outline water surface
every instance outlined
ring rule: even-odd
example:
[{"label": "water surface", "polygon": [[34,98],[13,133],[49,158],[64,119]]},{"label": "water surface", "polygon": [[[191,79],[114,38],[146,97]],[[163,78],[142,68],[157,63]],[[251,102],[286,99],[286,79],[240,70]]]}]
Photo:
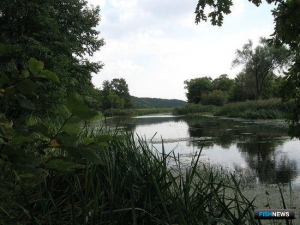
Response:
[{"label": "water surface", "polygon": [[286,183],[291,179],[296,186],[300,185],[300,141],[297,139],[291,139],[287,134],[287,124],[282,120],[253,120],[233,119],[218,117],[208,117],[206,116],[194,118],[173,116],[171,115],[152,115],[127,118],[115,118],[107,122],[111,125],[117,124],[147,140],[151,148],[161,151],[163,142],[166,153],[174,152],[175,155],[179,155],[182,162],[188,165],[194,155],[202,149],[201,160],[217,165],[221,165],[232,171],[246,172],[254,175],[259,183]]}]

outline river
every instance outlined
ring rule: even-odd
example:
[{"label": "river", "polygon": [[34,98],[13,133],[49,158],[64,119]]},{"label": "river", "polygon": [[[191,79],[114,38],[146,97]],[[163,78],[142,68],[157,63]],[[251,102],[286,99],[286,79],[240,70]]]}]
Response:
[{"label": "river", "polygon": [[300,186],[300,141],[297,139],[291,139],[288,135],[287,124],[282,120],[249,120],[207,116],[197,117],[190,118],[190,117],[167,115],[152,115],[146,116],[114,118],[106,121],[109,126],[118,126],[133,132],[137,135],[147,140],[151,149],[156,149],[161,152],[163,143],[166,154],[171,152],[180,157],[181,162],[186,165],[190,163],[193,156],[202,149],[201,156],[201,160],[227,169],[252,176],[259,184],[266,183],[270,184],[279,183],[288,183],[290,179],[294,185]]}]

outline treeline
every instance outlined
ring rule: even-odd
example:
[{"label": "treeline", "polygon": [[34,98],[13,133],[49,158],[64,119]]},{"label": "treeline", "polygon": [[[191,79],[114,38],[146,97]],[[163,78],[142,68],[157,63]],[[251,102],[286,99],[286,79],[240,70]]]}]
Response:
[{"label": "treeline", "polygon": [[221,75],[215,79],[208,77],[197,78],[184,81],[185,87],[187,91],[186,95],[189,103],[207,105],[222,106],[229,102],[240,102],[248,100],[256,100],[282,97],[288,89],[288,83],[286,79],[276,74],[275,72],[279,72],[283,73],[284,68],[288,67],[291,61],[291,52],[284,46],[277,48],[275,46],[269,45],[265,38],[261,38],[259,45],[254,48],[251,40],[244,45],[242,49],[236,51],[236,57],[231,65],[236,66],[243,65],[242,71],[233,79],[231,79],[225,74]]},{"label": "treeline", "polygon": [[[141,98],[135,97],[130,95],[128,86],[125,79],[121,78],[116,78],[111,81],[106,80],[103,82],[102,89],[94,88],[90,89],[89,94],[84,97],[84,101],[90,108],[95,110],[104,112],[108,110],[118,112],[122,112],[119,110],[140,109],[149,109],[155,108],[159,109],[166,108],[172,108],[182,106],[187,103],[185,101],[174,99],[168,100],[170,99],[148,98]],[[125,113],[126,115],[129,113]]]},{"label": "treeline", "polygon": [[181,100],[175,99],[170,99],[172,100],[167,99],[153,98],[140,98],[132,96],[132,100],[135,108],[139,109],[152,108],[172,108],[182,106],[186,104],[186,102]]}]

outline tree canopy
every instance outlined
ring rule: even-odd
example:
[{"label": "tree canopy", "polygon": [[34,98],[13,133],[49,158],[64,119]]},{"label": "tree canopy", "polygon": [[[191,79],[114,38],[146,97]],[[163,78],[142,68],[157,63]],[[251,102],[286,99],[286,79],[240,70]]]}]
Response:
[{"label": "tree canopy", "polygon": [[[31,99],[34,103],[36,107],[36,112],[41,113],[53,109],[62,102],[64,98],[75,96],[78,98],[86,93],[88,89],[92,87],[91,78],[91,73],[99,71],[103,65],[99,62],[92,62],[86,58],[86,54],[92,56],[95,51],[99,50],[104,43],[103,39],[98,39],[99,32],[95,28],[100,20],[100,7],[89,7],[86,0],[45,0],[41,1],[21,0],[14,1],[4,0],[0,0],[0,43],[13,46],[17,45],[22,49],[18,52],[12,52],[8,55],[4,55],[0,56],[0,69],[4,72],[12,71],[15,68],[21,71],[27,69],[27,62],[32,57],[42,61],[47,62],[47,68],[57,74],[60,79],[59,85],[48,81],[38,82],[37,95]],[[17,117],[20,115],[11,115],[11,117]],[[16,107],[11,105],[12,109]]]},{"label": "tree canopy", "polygon": [[110,82],[106,80],[103,82],[102,89],[103,96],[102,109],[104,110],[112,108],[125,109],[132,108],[133,106],[132,100],[130,95],[128,86],[124,78],[115,78]]},{"label": "tree canopy", "polygon": [[[287,45],[292,52],[292,64],[285,77],[285,82],[287,85],[288,91],[283,92],[282,99],[293,98],[295,103],[295,109],[293,117],[291,118],[293,122],[292,126],[299,131],[297,135],[300,136],[300,126],[299,122],[300,114],[300,94],[299,90],[300,86],[300,37],[300,25],[299,21],[300,15],[300,0],[266,0],[267,3],[271,4],[271,3],[275,4],[275,9],[271,11],[274,18],[274,31],[271,35],[271,38],[267,41],[277,46]],[[220,26],[223,24],[224,15],[230,14],[232,10],[230,10],[233,5],[233,0],[198,0],[198,2],[195,11],[196,16],[195,21],[197,24],[202,21],[207,21],[208,17],[212,24]],[[263,2],[260,0],[248,0],[257,6],[258,6]],[[211,11],[207,13],[206,7],[210,7]]]},{"label": "tree canopy", "polygon": [[268,45],[266,38],[260,38],[260,44],[253,49],[253,43],[250,39],[243,47],[242,50],[236,50],[236,58],[233,60],[232,65],[234,67],[239,65],[243,65],[243,73],[247,76],[253,77],[254,81],[256,99],[261,99],[263,91],[266,85],[267,77],[272,75],[276,70],[281,70],[284,68],[288,68],[290,61],[290,52],[285,46],[281,46],[276,48],[272,45]]},{"label": "tree canopy", "polygon": [[212,88],[212,84],[211,79],[210,77],[204,77],[202,78],[197,78],[189,80],[184,81],[185,87],[188,91],[186,94],[187,98],[189,103],[194,103],[196,104],[200,102],[202,98],[201,95],[204,93],[208,93],[210,92]]}]

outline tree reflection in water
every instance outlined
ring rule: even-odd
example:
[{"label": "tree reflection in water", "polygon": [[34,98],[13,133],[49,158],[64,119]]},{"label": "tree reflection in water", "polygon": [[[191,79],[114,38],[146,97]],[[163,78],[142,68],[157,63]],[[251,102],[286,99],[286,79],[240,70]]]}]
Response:
[{"label": "tree reflection in water", "polygon": [[[142,133],[148,133],[148,138],[153,136],[155,132],[159,130],[162,137],[168,138],[174,140],[184,138],[179,140],[182,150],[182,154],[186,154],[202,148],[203,143],[202,139],[208,139],[204,145],[204,150],[210,151],[219,154],[226,155],[223,160],[233,164],[238,163],[238,159],[234,159],[229,162],[226,154],[234,151],[239,153],[238,157],[245,160],[246,165],[243,165],[243,170],[252,170],[251,174],[255,173],[260,182],[265,183],[287,183],[297,177],[297,161],[293,159],[288,159],[288,153],[281,152],[284,143],[288,141],[286,128],[282,126],[283,122],[273,121],[262,123],[255,121],[240,120],[224,118],[208,117],[199,117],[195,118],[187,117],[156,117],[126,118],[122,117],[109,121],[110,125],[118,123],[120,127],[125,127],[127,131],[135,132],[138,130]],[[175,146],[165,142],[165,149]],[[183,136],[178,136],[177,128]],[[214,160],[213,154],[211,159]],[[221,149],[217,151],[213,150]]]}]

